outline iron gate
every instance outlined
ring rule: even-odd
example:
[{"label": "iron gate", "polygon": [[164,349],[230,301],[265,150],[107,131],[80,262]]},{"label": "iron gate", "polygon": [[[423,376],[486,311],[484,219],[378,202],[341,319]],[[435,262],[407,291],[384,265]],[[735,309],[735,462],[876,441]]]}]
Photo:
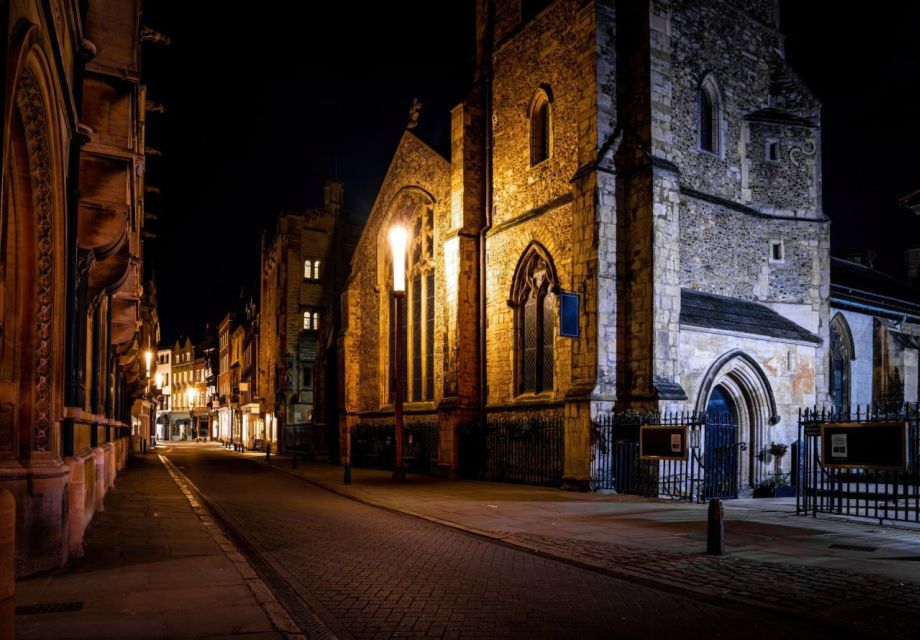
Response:
[{"label": "iron gate", "polygon": [[[700,502],[712,498],[738,498],[738,451],[746,445],[737,441],[737,427],[730,414],[650,413],[623,412],[598,416],[592,422],[592,488],[614,490],[620,493],[673,498]],[[650,424],[671,425],[687,425],[688,455],[686,460],[644,460],[640,458],[639,438],[641,426]]]},{"label": "iron gate", "polygon": [[[893,403],[845,409],[831,408],[817,408],[800,410],[798,423],[799,451],[797,458],[796,506],[798,514],[815,516],[819,513],[895,521],[920,522],[920,406],[916,403]],[[824,466],[820,441],[822,425],[849,422],[866,423],[904,421],[907,426],[906,457],[907,464],[904,470],[847,469]]]}]

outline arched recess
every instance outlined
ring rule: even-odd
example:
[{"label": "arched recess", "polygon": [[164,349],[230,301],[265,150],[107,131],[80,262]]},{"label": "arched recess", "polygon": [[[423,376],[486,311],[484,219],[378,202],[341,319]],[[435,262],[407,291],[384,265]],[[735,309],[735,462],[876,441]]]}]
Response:
[{"label": "arched recess", "polygon": [[747,451],[739,454],[739,486],[754,486],[760,481],[767,470],[757,455],[770,441],[767,429],[780,421],[772,388],[763,370],[753,357],[738,348],[725,353],[713,362],[701,381],[695,404],[695,411],[700,414],[705,412],[714,389],[718,386],[732,408],[738,428],[738,441],[747,444]]},{"label": "arched recess", "polygon": [[723,149],[723,135],[724,131],[723,118],[723,95],[720,87],[712,71],[702,75],[698,89],[697,97],[698,105],[697,140],[699,149],[712,153],[721,157]]},{"label": "arched recess", "polygon": [[552,109],[553,98],[551,88],[547,85],[540,85],[532,97],[528,109],[528,121],[530,129],[530,165],[534,166],[549,158],[552,154],[552,118],[553,114]]},{"label": "arched recess", "polygon": [[851,363],[856,357],[855,345],[849,325],[843,315],[838,312],[834,316],[830,323],[830,368],[829,393],[834,406],[840,409],[846,409],[851,405],[852,389]]},{"label": "arched recess", "polygon": [[[435,269],[436,225],[434,220],[436,201],[429,192],[419,186],[403,186],[391,197],[377,235],[377,280],[379,294],[379,352],[381,356],[378,365],[381,404],[393,403],[392,391],[396,373],[396,360],[393,356],[396,332],[400,332],[401,353],[405,356],[404,369],[403,400],[410,402],[426,402],[434,400],[435,392]],[[397,224],[403,225],[409,232],[407,249],[406,294],[398,302],[402,307],[403,326],[396,327],[396,311],[392,294],[392,259],[388,236],[390,228]]]},{"label": "arched recess", "polygon": [[0,215],[0,316],[4,325],[0,340],[0,458],[53,455],[55,451],[53,428],[62,402],[63,373],[58,355],[63,353],[63,315],[55,311],[62,308],[64,287],[54,285],[63,281],[65,231],[63,137],[57,125],[60,100],[53,89],[48,60],[38,44],[34,25],[21,23],[16,26],[9,60],[7,93],[10,97],[4,117],[5,128],[2,199]]}]

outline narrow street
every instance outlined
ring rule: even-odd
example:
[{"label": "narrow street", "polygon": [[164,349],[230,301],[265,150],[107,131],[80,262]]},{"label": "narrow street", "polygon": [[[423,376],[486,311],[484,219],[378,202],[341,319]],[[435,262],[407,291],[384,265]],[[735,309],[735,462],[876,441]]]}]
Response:
[{"label": "narrow street", "polygon": [[303,481],[207,444],[170,444],[164,456],[197,487],[295,621],[306,630],[312,623],[311,609],[337,636],[363,638],[383,637],[576,638],[655,637],[678,633],[683,637],[805,638],[839,636],[839,632],[767,613],[656,590],[541,557],[425,521],[375,508],[328,492]]}]

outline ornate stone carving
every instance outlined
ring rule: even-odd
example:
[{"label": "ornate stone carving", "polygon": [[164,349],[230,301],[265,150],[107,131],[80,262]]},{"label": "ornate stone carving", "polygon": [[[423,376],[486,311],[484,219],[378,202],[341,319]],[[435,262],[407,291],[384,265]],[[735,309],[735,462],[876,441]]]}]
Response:
[{"label": "ornate stone carving", "polygon": [[54,200],[52,186],[51,152],[48,136],[48,125],[37,80],[32,70],[27,69],[22,73],[17,99],[17,103],[24,125],[29,152],[36,228],[36,289],[34,371],[35,396],[33,422],[33,450],[41,452],[49,451],[51,446],[51,398],[52,366],[54,257],[53,216]]}]

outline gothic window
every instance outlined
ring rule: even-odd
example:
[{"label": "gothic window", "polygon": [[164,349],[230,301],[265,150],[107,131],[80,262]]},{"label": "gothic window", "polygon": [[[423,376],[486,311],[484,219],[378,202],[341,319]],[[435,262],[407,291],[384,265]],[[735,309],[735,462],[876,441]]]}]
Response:
[{"label": "gothic window", "polygon": [[515,337],[517,390],[519,394],[553,391],[554,373],[555,305],[555,293],[558,289],[555,273],[548,255],[539,245],[533,244],[519,263],[515,276],[510,303],[515,310]]},{"label": "gothic window", "polygon": [[551,149],[551,124],[550,95],[547,89],[540,88],[534,97],[531,104],[530,114],[531,166],[534,166],[549,158]]},{"label": "gothic window", "polygon": [[717,155],[721,154],[721,138],[722,102],[717,83],[711,75],[707,75],[700,86],[698,99],[699,117],[699,148]]},{"label": "gothic window", "polygon": [[[433,230],[433,209],[429,206],[421,206],[409,222],[410,237],[408,251],[407,291],[405,296],[397,299],[397,304],[401,304],[402,326],[396,327],[395,304],[390,299],[390,354],[395,353],[395,331],[400,330],[400,344],[405,356],[406,375],[403,391],[403,399],[415,402],[434,400],[434,318],[435,286]],[[390,357],[391,400],[396,373],[395,358]]]},{"label": "gothic window", "polygon": [[839,312],[830,323],[830,341],[831,345],[830,354],[831,365],[830,390],[831,401],[837,408],[846,408],[850,406],[851,362],[855,357],[853,341],[848,324]]}]

